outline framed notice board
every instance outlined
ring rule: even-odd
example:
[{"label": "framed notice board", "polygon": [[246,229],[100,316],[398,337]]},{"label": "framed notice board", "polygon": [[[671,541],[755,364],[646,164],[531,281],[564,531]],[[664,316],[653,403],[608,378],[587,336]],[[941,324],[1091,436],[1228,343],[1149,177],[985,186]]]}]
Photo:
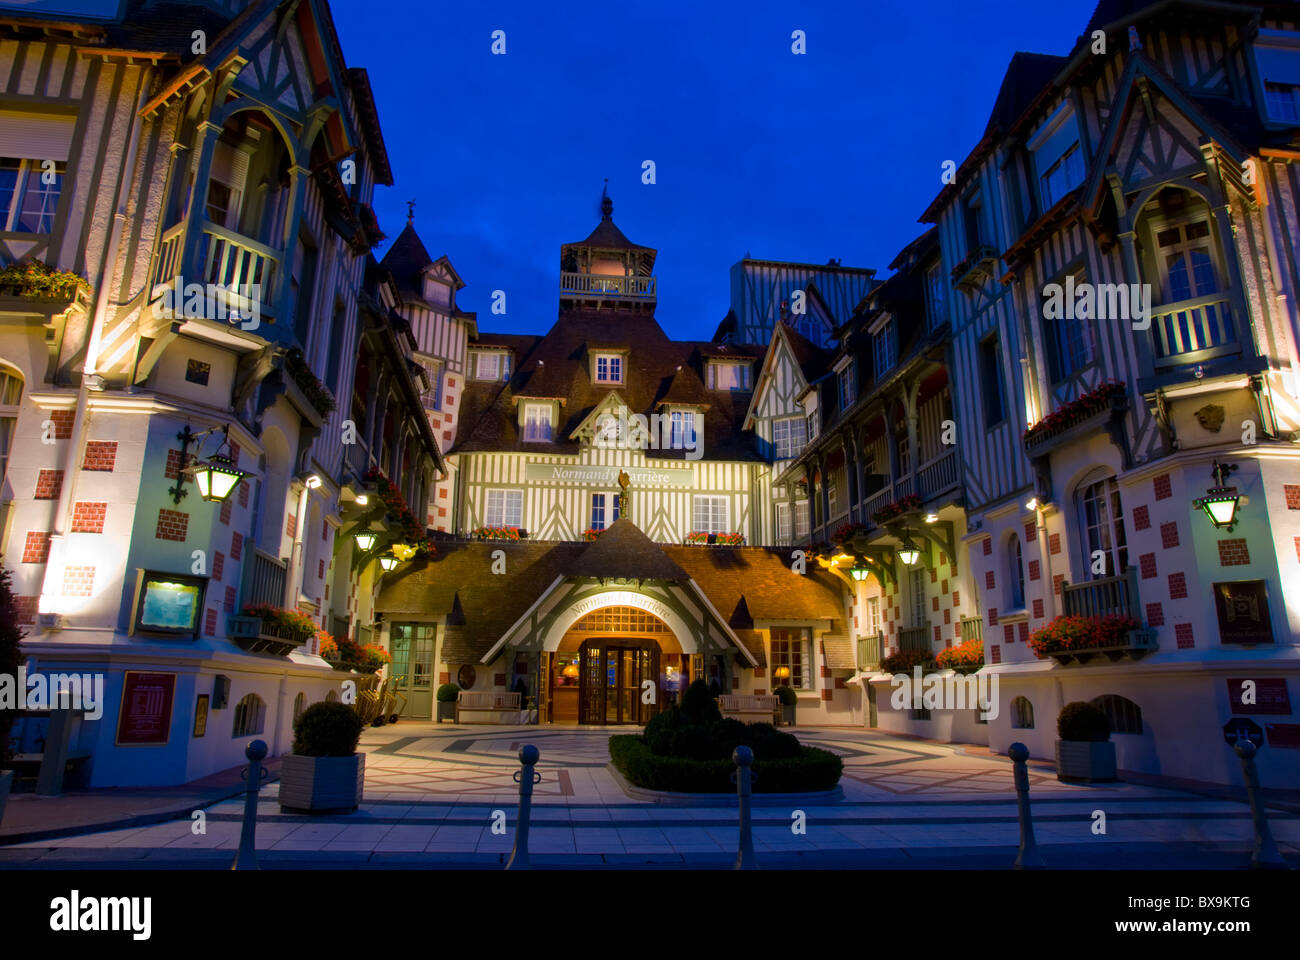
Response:
[{"label": "framed notice board", "polygon": [[116,745],[162,745],[168,742],[172,717],[176,677],[175,673],[163,673],[127,671],[124,678],[123,693],[119,714]]}]

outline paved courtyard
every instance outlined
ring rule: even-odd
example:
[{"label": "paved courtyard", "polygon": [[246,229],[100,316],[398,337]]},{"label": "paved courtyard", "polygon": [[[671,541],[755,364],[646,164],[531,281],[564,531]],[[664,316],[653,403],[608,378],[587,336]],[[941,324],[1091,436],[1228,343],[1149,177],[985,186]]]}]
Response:
[{"label": "paved courtyard", "polygon": [[[685,806],[657,804],[630,797],[608,767],[607,738],[613,729],[468,726],[405,723],[367,730],[361,743],[367,755],[365,803],[353,814],[316,817],[280,813],[275,782],[263,788],[256,836],[264,865],[306,866],[457,865],[493,867],[503,863],[514,843],[519,747],[530,742],[541,750],[530,849],[540,863],[571,866],[724,865],[734,859],[737,842],[736,810],[718,799]],[[893,737],[872,730],[798,729],[800,740],[838,753],[845,760],[842,801],[817,805],[756,805],[754,840],[760,860],[779,866],[1010,866],[1019,834],[1010,762],[980,750]],[[1136,866],[1241,866],[1248,863],[1253,838],[1249,810],[1241,803],[1134,784],[1069,785],[1058,782],[1050,764],[1029,762],[1036,837],[1050,865],[1126,868]],[[223,801],[206,807],[206,832],[195,833],[191,819],[0,847],[0,864],[31,867],[64,865],[227,866],[239,842],[243,798]],[[1269,822],[1285,855],[1300,860],[1300,815],[1272,810]],[[1099,810],[1105,817],[1105,833],[1093,832]]]}]

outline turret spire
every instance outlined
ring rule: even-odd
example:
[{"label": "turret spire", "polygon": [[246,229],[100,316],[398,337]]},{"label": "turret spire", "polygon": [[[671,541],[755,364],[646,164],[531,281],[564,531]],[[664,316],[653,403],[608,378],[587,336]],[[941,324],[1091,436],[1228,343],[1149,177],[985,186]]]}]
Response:
[{"label": "turret spire", "polygon": [[607,221],[611,220],[613,207],[612,201],[607,192],[608,178],[605,178],[600,207],[603,220]]}]

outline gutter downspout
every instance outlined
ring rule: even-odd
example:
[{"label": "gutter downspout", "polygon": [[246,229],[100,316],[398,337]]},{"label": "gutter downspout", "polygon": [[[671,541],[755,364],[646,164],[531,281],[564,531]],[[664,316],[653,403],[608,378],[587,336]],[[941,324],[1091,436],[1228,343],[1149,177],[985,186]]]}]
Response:
[{"label": "gutter downspout", "polygon": [[52,525],[49,556],[43,580],[39,608],[40,612],[61,612],[51,609],[59,602],[54,599],[61,588],[66,561],[66,533],[69,526],[75,473],[84,440],[91,378],[96,376],[105,320],[109,307],[109,282],[115,270],[122,236],[131,214],[131,189],[134,185],[134,173],[142,127],[140,114],[146,104],[155,69],[149,65],[141,74],[137,108],[132,114],[127,151],[116,190],[114,220],[101,271],[96,283],[96,301],[78,393],[70,439],[64,457],[62,486]]},{"label": "gutter downspout", "polygon": [[297,610],[302,578],[304,544],[307,515],[306,511],[310,488],[307,483],[299,480],[302,485],[299,495],[295,528],[295,535],[292,547],[289,567],[286,577],[283,607],[288,610]]}]

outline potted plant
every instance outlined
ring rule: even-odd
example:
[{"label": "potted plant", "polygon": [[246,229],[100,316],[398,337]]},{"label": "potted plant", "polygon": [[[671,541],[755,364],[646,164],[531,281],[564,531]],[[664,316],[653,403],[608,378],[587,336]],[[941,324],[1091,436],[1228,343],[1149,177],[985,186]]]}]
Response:
[{"label": "potted plant", "polygon": [[1087,702],[1077,701],[1068,704],[1062,709],[1057,722],[1059,738],[1056,743],[1056,756],[1059,781],[1115,781],[1117,768],[1115,746],[1110,740],[1110,726],[1106,715],[1095,705]]},{"label": "potted plant", "polygon": [[[11,588],[11,574],[7,568],[0,566],[0,674],[16,676],[20,660],[19,645],[23,635],[18,625],[18,618]],[[14,775],[12,770],[4,769],[10,760],[9,737],[14,718],[13,712],[0,710],[0,820],[1,822]]]},{"label": "potted plant", "polygon": [[365,762],[365,755],[357,753],[356,749],[362,730],[362,721],[354,709],[339,702],[323,701],[307,707],[294,723],[293,752],[282,759],[279,801],[282,810],[314,813],[356,810],[362,800]]},{"label": "potted plant", "polygon": [[776,688],[774,692],[779,699],[782,710],[782,723],[787,726],[794,726],[796,722],[796,715],[797,695],[794,689],[786,684]]},{"label": "potted plant", "polygon": [[437,720],[440,724],[445,719],[455,722],[456,704],[460,688],[455,683],[444,683],[436,690],[437,710]]}]

